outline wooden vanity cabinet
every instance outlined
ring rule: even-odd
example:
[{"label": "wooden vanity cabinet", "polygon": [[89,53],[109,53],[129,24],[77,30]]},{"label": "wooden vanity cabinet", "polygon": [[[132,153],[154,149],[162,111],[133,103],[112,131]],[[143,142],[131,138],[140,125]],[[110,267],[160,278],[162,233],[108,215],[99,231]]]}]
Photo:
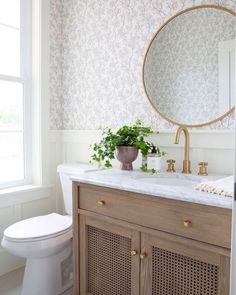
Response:
[{"label": "wooden vanity cabinet", "polygon": [[[116,294],[131,295],[139,294],[139,273],[140,261],[139,257],[140,247],[140,236],[139,232],[125,227],[120,226],[115,223],[104,222],[102,220],[91,217],[80,215],[80,227],[79,231],[80,237],[80,287],[80,294],[105,294]],[[132,255],[132,250],[134,254]]]},{"label": "wooden vanity cabinet", "polygon": [[[159,198],[90,185],[74,183],[73,189],[74,215],[74,236],[73,240],[74,256],[74,295],[229,295],[229,272],[230,250],[229,246],[230,236],[231,210],[198,205],[190,203]],[[208,230],[214,226],[213,216],[217,214],[216,227],[220,218],[226,229],[221,233],[222,239],[218,236],[215,240],[210,236],[211,244],[201,241],[207,239],[205,231],[202,237],[197,231],[200,226],[195,218],[188,220],[189,223],[184,225],[185,218],[189,217],[187,210],[194,210],[195,205],[197,211],[202,210],[200,215],[209,213],[209,218]],[[155,221],[150,222],[147,209],[152,207],[166,210],[165,216],[175,215],[174,219],[182,218],[180,223],[184,229],[182,235],[178,225],[170,223],[166,218],[162,220],[155,215],[149,217]],[[163,231],[164,223],[170,227]],[[132,216],[133,206],[137,212]],[[200,237],[199,241],[191,237],[193,236]],[[127,207],[123,206],[127,198]],[[143,205],[139,209],[139,202]],[[183,216],[178,213],[182,210]],[[221,244],[227,246],[222,248]],[[188,231],[191,238],[188,238]],[[139,221],[135,216],[139,216]]]},{"label": "wooden vanity cabinet", "polygon": [[145,253],[146,257],[141,262],[141,280],[140,285],[141,287],[140,294],[145,295],[221,295],[229,295],[229,251],[207,244],[200,243],[196,241],[180,237],[175,237],[158,231],[153,234],[141,233],[141,251]]}]

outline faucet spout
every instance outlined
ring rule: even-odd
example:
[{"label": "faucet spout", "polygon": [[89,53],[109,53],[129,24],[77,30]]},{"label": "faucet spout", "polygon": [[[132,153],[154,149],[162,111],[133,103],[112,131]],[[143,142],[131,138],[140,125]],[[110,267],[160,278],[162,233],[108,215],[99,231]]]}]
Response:
[{"label": "faucet spout", "polygon": [[185,150],[183,164],[183,168],[182,173],[189,174],[191,173],[191,166],[189,154],[190,146],[190,139],[188,129],[184,126],[180,126],[177,130],[175,140],[175,144],[179,144],[179,141],[181,132],[183,132],[185,137]]}]

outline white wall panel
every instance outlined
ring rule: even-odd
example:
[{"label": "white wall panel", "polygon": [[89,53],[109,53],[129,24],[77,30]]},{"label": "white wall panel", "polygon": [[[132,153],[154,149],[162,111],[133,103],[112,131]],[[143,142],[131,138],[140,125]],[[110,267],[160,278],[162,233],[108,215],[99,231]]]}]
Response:
[{"label": "white wall panel", "polygon": [[[227,131],[192,131],[190,135],[190,157],[192,165],[192,172],[197,174],[198,164],[201,161],[207,161],[209,164],[209,173],[226,174],[233,174],[234,143],[234,136],[233,132]],[[92,130],[66,131],[51,131],[51,141],[50,145],[51,163],[51,177],[56,185],[55,188],[55,199],[57,210],[63,213],[62,196],[59,178],[56,172],[57,165],[64,162],[89,162],[92,151],[88,147],[93,143],[98,142],[101,137],[101,131]],[[164,151],[168,153],[164,160],[164,169],[166,166],[165,160],[168,158],[172,158],[176,160],[176,168],[181,170],[184,153],[184,140],[182,134],[179,146],[174,144],[175,134],[174,132],[167,131],[153,137],[149,139],[154,142]],[[138,158],[134,163],[134,168],[138,169],[141,163],[140,154]],[[114,161],[114,166],[119,167],[118,161]]]},{"label": "white wall panel", "polygon": [[[63,214],[63,202],[60,182],[58,174],[56,171],[58,164],[65,162],[89,162],[90,156],[92,151],[88,149],[91,143],[98,142],[101,137],[101,131],[92,131],[83,130],[79,131],[50,131],[49,170],[49,182],[52,186],[39,189],[38,187],[27,192],[0,195],[0,239],[4,229],[9,225],[22,219],[55,211]],[[233,132],[221,131],[214,132],[212,131],[193,131],[190,136],[192,170],[196,173],[197,166],[198,162],[203,160],[209,162],[209,171],[212,173],[229,174],[233,174],[234,137]],[[177,168],[181,169],[184,152],[183,146],[184,142],[181,134],[181,141],[179,145],[174,144],[175,132],[166,131],[150,139],[154,142],[159,145],[162,150],[169,154],[165,157],[175,159]],[[23,265],[24,261],[9,254],[0,247],[0,275],[12,270]],[[135,168],[139,168],[141,161],[140,155],[134,165]],[[119,163],[114,160],[114,166],[119,167]]]},{"label": "white wall panel", "polygon": [[[23,219],[35,216],[49,213],[55,210],[54,201],[54,197],[52,187],[41,187],[29,188],[28,186],[28,191],[25,187],[25,190],[19,191],[14,190],[11,192],[8,190],[5,191],[5,194],[1,193],[0,198],[0,240],[2,240],[3,233],[5,229],[10,225]],[[14,256],[10,254],[0,246],[0,276],[6,273],[23,266],[26,260],[21,258]]]}]

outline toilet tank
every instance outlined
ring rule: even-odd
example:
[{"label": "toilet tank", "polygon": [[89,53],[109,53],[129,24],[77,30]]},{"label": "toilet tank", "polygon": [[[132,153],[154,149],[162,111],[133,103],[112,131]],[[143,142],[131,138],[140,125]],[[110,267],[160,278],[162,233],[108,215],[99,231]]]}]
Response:
[{"label": "toilet tank", "polygon": [[68,163],[64,164],[62,164],[57,167],[57,172],[59,173],[61,185],[62,187],[63,196],[65,211],[66,214],[72,215],[72,182],[70,178],[90,171],[93,171],[98,170],[93,166],[88,164],[76,163],[72,164]]}]

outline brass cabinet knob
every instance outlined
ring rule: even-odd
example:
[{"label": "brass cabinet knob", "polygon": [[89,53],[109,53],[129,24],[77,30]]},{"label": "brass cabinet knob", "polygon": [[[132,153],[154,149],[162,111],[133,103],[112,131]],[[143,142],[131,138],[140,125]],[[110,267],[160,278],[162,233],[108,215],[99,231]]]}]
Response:
[{"label": "brass cabinet knob", "polygon": [[135,256],[139,253],[135,250],[132,250],[131,252],[131,256]]},{"label": "brass cabinet knob", "polygon": [[167,172],[175,172],[175,160],[171,159],[168,159],[167,162],[168,166],[167,167]]},{"label": "brass cabinet knob", "polygon": [[200,162],[199,165],[199,170],[198,175],[205,176],[209,175],[208,174],[208,170],[207,172],[208,167],[208,163],[206,162]]},{"label": "brass cabinet knob", "polygon": [[183,225],[186,227],[190,227],[192,224],[193,223],[189,220],[184,220]]},{"label": "brass cabinet knob", "polygon": [[142,260],[148,255],[144,252],[140,254],[140,259],[142,259]]},{"label": "brass cabinet knob", "polygon": [[105,205],[105,202],[101,200],[101,201],[96,202],[99,203],[97,204],[102,206]]}]

